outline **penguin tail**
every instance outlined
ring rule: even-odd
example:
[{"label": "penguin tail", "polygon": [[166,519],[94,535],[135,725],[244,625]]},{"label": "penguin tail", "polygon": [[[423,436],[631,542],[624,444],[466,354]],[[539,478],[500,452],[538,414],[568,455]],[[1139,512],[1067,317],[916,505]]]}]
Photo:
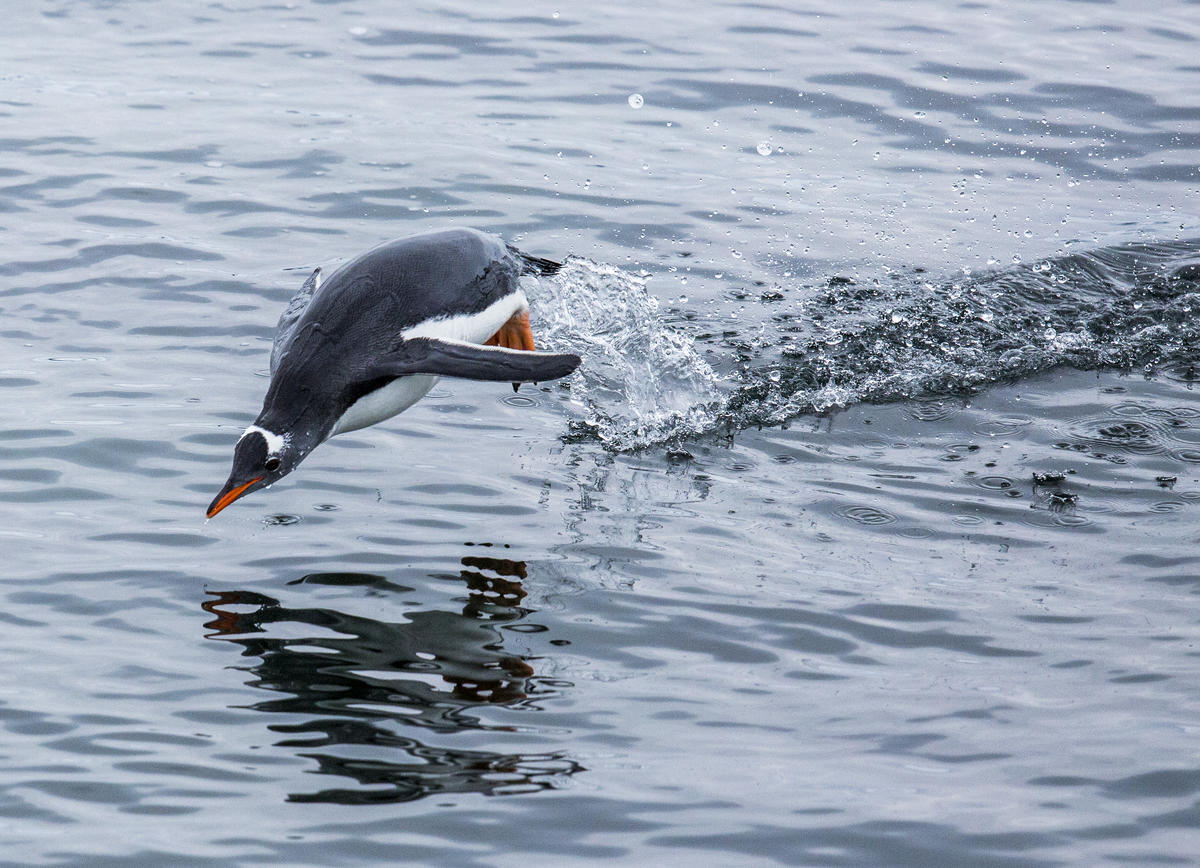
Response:
[{"label": "penguin tail", "polygon": [[537,257],[514,250],[522,264],[522,273],[535,275],[546,276],[554,275],[562,268],[563,264],[553,260]]}]

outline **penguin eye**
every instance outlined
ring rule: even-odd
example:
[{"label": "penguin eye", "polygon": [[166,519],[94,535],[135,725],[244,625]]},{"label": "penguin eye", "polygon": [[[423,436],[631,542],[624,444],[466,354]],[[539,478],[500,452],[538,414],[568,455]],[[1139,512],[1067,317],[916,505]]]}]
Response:
[{"label": "penguin eye", "polygon": [[281,460],[277,457],[269,457],[265,462],[264,466],[267,471],[272,472],[277,471],[281,465]]}]

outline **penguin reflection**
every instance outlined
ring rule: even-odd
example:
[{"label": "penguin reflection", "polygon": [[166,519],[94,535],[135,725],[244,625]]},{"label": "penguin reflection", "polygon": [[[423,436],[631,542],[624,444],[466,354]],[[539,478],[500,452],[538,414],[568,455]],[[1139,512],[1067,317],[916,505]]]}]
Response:
[{"label": "penguin reflection", "polygon": [[[507,754],[430,746],[400,733],[399,727],[417,727],[442,733],[476,730],[510,731],[512,727],[486,724],[470,711],[486,703],[529,708],[557,694],[553,686],[539,682],[528,659],[503,653],[504,632],[499,627],[521,621],[531,613],[523,607],[525,563],[494,558],[466,556],[460,576],[470,591],[461,613],[428,610],[406,611],[406,622],[390,623],[322,608],[287,608],[271,597],[248,591],[217,591],[202,607],[215,617],[204,626],[213,631],[208,637],[242,644],[243,655],[262,658],[248,670],[256,676],[249,684],[279,694],[250,706],[256,710],[306,716],[304,722],[270,725],[271,731],[293,735],[277,745],[314,749],[355,744],[387,749],[376,759],[320,752],[301,754],[318,762],[318,773],[345,776],[376,787],[370,790],[336,789],[288,796],[292,801],[327,801],[347,804],[404,801],[453,792],[508,793],[553,788],[557,779],[581,770],[577,763],[557,753]],[[295,582],[312,584],[369,585],[380,590],[413,591],[378,576],[359,574],[313,574]],[[269,635],[274,624],[317,626],[320,635],[307,638],[277,638]],[[395,762],[397,748],[410,760]]]}]

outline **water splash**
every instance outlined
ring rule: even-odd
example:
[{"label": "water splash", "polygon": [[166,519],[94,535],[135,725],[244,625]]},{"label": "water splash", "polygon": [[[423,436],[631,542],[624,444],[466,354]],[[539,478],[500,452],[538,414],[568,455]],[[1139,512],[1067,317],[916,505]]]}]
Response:
[{"label": "water splash", "polygon": [[572,256],[554,278],[543,280],[529,293],[534,314],[550,348],[567,349],[582,355],[584,362],[571,381],[572,401],[584,414],[570,424],[573,436],[596,438],[609,448],[624,452],[709,431],[723,403],[714,370],[701,357],[692,338],[664,321],[657,300],[646,291],[645,280],[611,266]]},{"label": "water splash", "polygon": [[1082,369],[1142,367],[1145,372],[1193,377],[1200,335],[1200,242],[1124,245],[1064,256],[951,283],[926,282],[919,274],[896,274],[862,285],[840,279],[810,293],[796,308],[773,317],[774,340],[768,340],[721,414],[724,423],[737,427],[781,423],[795,416],[864,401],[887,401],[932,394],[968,394],[995,383],[1009,381],[1064,365]]},{"label": "water splash", "polygon": [[585,362],[572,381],[572,396],[584,415],[570,424],[573,436],[595,438],[614,451],[634,450],[715,431],[783,423],[796,416],[864,402],[888,401],[935,394],[966,394],[1063,365],[1084,369],[1133,368],[1188,380],[1200,379],[1200,241],[1122,245],[1059,257],[951,282],[929,281],[920,271],[894,272],[864,283],[837,277],[818,287],[791,287],[787,295],[801,299],[785,308],[775,303],[768,317],[732,335],[725,322],[710,343],[744,365],[725,382],[702,357],[693,338],[665,320],[641,279],[613,267],[573,257],[555,279],[542,281],[530,294],[538,321],[549,327],[549,344],[581,353]]}]

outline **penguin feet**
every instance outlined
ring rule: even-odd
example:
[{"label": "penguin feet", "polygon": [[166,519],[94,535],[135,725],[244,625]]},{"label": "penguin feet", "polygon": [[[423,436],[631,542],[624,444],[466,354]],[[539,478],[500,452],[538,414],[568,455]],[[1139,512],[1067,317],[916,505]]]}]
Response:
[{"label": "penguin feet", "polygon": [[484,345],[497,346],[519,350],[534,351],[536,347],[530,324],[529,315],[527,310],[515,314],[502,326],[498,332],[486,341]]},{"label": "penguin feet", "polygon": [[[498,332],[486,341],[484,345],[497,346],[520,350],[534,351],[536,347],[530,324],[528,309],[514,314],[501,328]],[[514,393],[519,390],[519,382],[512,383]]]}]

